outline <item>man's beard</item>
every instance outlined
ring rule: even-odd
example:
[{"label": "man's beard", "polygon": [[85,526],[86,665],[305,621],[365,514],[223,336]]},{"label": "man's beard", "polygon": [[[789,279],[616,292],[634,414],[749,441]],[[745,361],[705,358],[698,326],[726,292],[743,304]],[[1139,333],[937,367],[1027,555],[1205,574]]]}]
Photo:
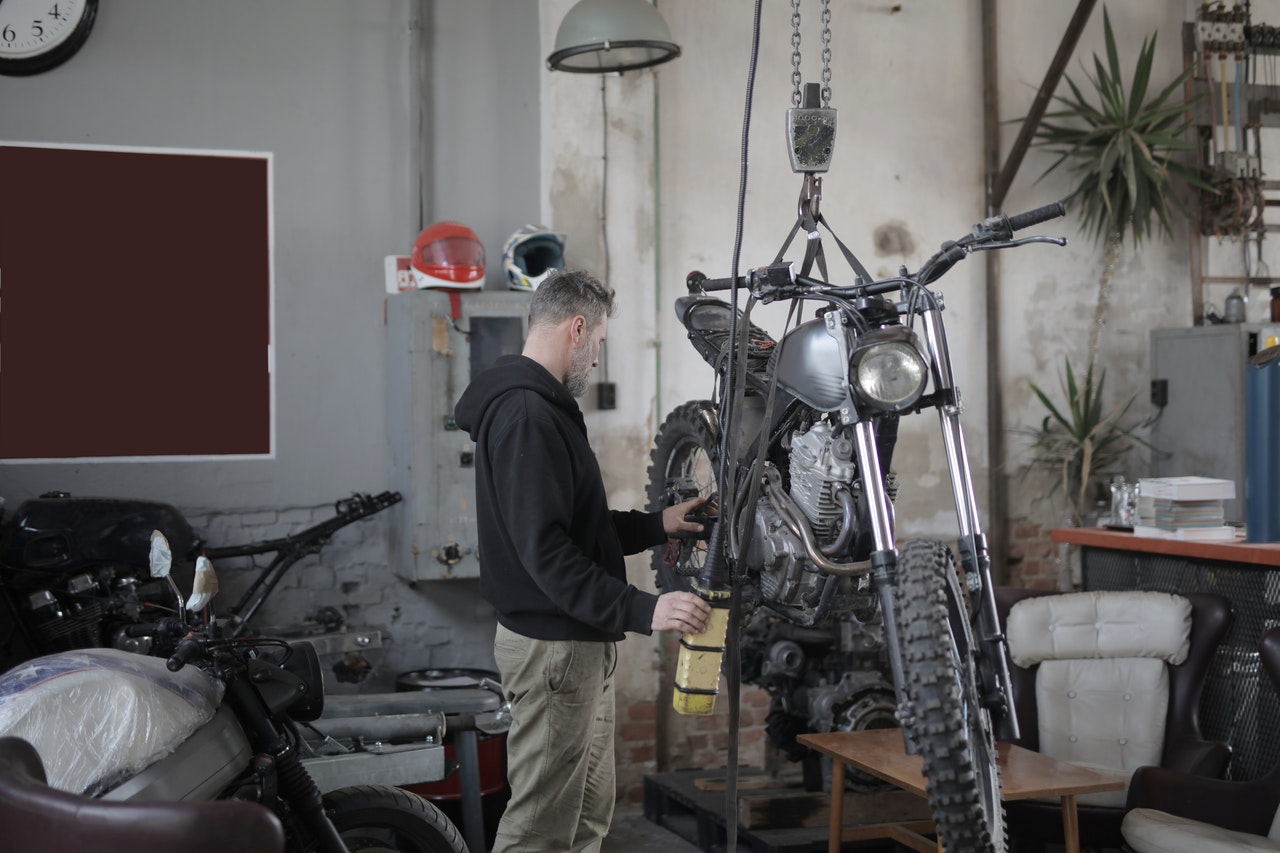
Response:
[{"label": "man's beard", "polygon": [[576,398],[582,397],[586,393],[589,378],[592,368],[591,345],[589,341],[585,341],[571,350],[571,360],[568,374],[565,379],[565,385],[572,396]]}]

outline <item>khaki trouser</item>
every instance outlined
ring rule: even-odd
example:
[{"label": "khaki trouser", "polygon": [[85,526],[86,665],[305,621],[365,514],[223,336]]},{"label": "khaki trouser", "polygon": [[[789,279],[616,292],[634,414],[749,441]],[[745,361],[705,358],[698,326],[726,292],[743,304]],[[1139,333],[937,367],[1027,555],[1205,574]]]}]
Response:
[{"label": "khaki trouser", "polygon": [[527,638],[498,625],[495,640],[495,656],[513,718],[506,743],[511,794],[497,832],[493,853],[532,851],[597,853],[611,823],[615,800],[613,671],[617,660],[613,643],[577,641],[546,641]]}]

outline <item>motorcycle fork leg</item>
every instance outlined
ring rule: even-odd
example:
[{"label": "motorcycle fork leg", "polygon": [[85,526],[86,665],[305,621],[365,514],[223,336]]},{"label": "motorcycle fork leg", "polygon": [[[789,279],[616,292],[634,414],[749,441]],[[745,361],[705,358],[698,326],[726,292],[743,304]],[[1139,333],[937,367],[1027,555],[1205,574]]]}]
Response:
[{"label": "motorcycle fork leg", "polygon": [[916,746],[907,735],[910,727],[905,716],[908,705],[905,690],[905,671],[901,651],[899,628],[896,621],[897,586],[896,581],[896,551],[876,551],[871,556],[873,567],[873,580],[879,599],[882,615],[882,621],[897,707],[898,722],[904,734],[904,741],[907,754],[916,754]]},{"label": "motorcycle fork leg", "polygon": [[958,550],[973,613],[970,622],[975,639],[975,658],[984,706],[990,711],[998,739],[1015,740],[1020,737],[1018,721],[1011,703],[1011,680],[1006,659],[1005,638],[999,626],[991,573],[989,552],[978,514],[971,473],[958,412],[943,407],[939,413],[951,478],[959,528]]},{"label": "motorcycle fork leg", "polygon": [[246,674],[228,679],[225,695],[256,751],[274,757],[278,793],[296,815],[299,821],[315,840],[317,853],[349,853],[336,829],[325,813],[321,793],[295,751],[277,729],[262,699],[246,680]]}]

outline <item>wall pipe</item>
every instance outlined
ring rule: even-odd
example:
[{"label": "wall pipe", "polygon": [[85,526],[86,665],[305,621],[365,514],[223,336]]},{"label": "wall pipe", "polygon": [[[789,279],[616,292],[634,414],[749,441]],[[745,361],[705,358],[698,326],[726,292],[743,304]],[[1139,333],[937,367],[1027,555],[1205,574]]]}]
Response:
[{"label": "wall pipe", "polygon": [[[1004,165],[1000,167],[1000,134],[998,72],[997,0],[982,0],[982,49],[984,124],[984,163],[987,216],[999,212],[1055,90],[1097,0],[1080,0]],[[1008,582],[1006,521],[1007,517],[1008,493],[1004,472],[1005,461],[1003,377],[1001,356],[1000,291],[1000,270],[998,252],[985,252],[985,262],[988,458],[988,491],[991,534],[988,543],[994,581],[999,584]]]}]

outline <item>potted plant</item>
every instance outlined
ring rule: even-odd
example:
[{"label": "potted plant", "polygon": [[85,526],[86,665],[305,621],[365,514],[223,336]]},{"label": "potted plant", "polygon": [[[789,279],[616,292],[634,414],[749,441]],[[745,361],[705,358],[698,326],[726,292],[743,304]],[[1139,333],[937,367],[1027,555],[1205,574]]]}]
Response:
[{"label": "potted plant", "polygon": [[1093,73],[1085,72],[1093,91],[1092,101],[1068,74],[1065,79],[1071,93],[1053,98],[1062,108],[1047,113],[1036,131],[1034,144],[1058,155],[1040,178],[1067,164],[1075,185],[1065,200],[1069,207],[1080,211],[1086,231],[1103,247],[1103,266],[1099,279],[1088,352],[1088,369],[1095,366],[1099,329],[1103,326],[1114,271],[1127,236],[1131,238],[1135,249],[1156,230],[1171,236],[1170,222],[1173,214],[1187,212],[1175,190],[1179,183],[1213,191],[1199,176],[1196,165],[1177,161],[1174,156],[1196,147],[1183,133],[1190,122],[1189,103],[1177,95],[1194,68],[1188,67],[1153,98],[1146,100],[1156,45],[1156,33],[1142,42],[1131,83],[1125,85],[1109,14],[1104,6],[1105,63],[1094,53]]},{"label": "potted plant", "polygon": [[1106,409],[1103,400],[1104,372],[1100,372],[1096,384],[1092,366],[1088,368],[1080,385],[1069,358],[1065,361],[1065,374],[1060,380],[1066,403],[1059,406],[1038,386],[1032,382],[1032,389],[1047,411],[1039,427],[1025,430],[1031,436],[1031,458],[1028,468],[1046,471],[1051,481],[1050,495],[1061,489],[1066,502],[1066,522],[1077,526],[1083,521],[1093,503],[1097,485],[1124,471],[1125,460],[1134,443],[1148,444],[1135,432],[1148,424],[1124,421],[1136,397],[1136,391],[1115,407]]},{"label": "potted plant", "polygon": [[1198,175],[1195,165],[1180,162],[1174,157],[1195,147],[1183,134],[1190,121],[1187,102],[1179,93],[1194,68],[1187,68],[1157,94],[1148,98],[1157,34],[1143,40],[1131,81],[1125,82],[1110,18],[1104,5],[1105,61],[1094,53],[1092,73],[1086,70],[1090,93],[1066,75],[1069,94],[1054,96],[1059,109],[1048,112],[1036,131],[1034,144],[1058,155],[1041,177],[1067,165],[1074,185],[1066,200],[1069,208],[1080,211],[1085,229],[1103,249],[1103,262],[1097,288],[1082,386],[1067,356],[1062,384],[1065,401],[1057,403],[1037,384],[1030,385],[1047,412],[1039,427],[1022,430],[1032,436],[1030,468],[1054,472],[1051,494],[1061,488],[1067,501],[1066,523],[1079,525],[1088,512],[1096,486],[1110,475],[1124,471],[1124,460],[1135,443],[1146,444],[1135,432],[1148,424],[1124,421],[1137,393],[1108,409],[1104,405],[1105,368],[1097,366],[1098,334],[1105,321],[1113,275],[1127,237],[1136,248],[1157,230],[1171,236],[1171,217],[1186,210],[1176,191],[1183,184],[1213,191]]}]

